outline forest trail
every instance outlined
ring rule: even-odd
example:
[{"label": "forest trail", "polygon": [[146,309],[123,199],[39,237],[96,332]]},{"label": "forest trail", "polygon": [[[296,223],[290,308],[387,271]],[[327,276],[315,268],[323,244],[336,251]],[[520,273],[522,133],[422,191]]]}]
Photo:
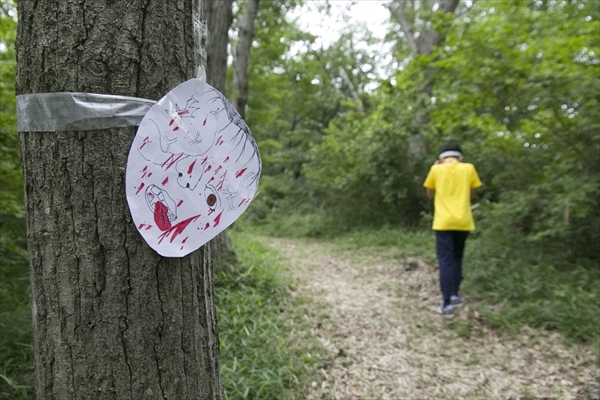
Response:
[{"label": "forest trail", "polygon": [[594,399],[600,393],[598,385],[599,373],[593,346],[566,345],[560,335],[525,327],[516,338],[504,336],[480,323],[478,313],[467,303],[452,318],[435,314],[431,309],[440,303],[436,268],[416,258],[398,260],[386,255],[344,250],[332,243],[295,239],[265,238],[266,242],[279,253],[292,272],[294,281],[293,295],[308,299],[306,321],[313,334],[327,350],[329,356],[321,363],[320,375],[308,388],[307,399],[373,400],[378,399],[492,399],[525,398]]}]

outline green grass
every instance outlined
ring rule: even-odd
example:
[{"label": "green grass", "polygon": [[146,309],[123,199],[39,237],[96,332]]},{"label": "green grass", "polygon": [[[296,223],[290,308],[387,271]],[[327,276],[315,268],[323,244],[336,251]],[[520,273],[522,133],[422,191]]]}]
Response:
[{"label": "green grass", "polygon": [[241,264],[222,270],[217,274],[215,292],[221,350],[221,373],[226,399],[253,399],[278,400],[302,398],[301,392],[304,385],[303,381],[305,376],[314,370],[317,357],[311,357],[309,351],[311,343],[290,343],[289,336],[291,327],[285,322],[291,319],[301,319],[291,310],[292,302],[288,293],[289,282],[283,266],[279,263],[277,254],[264,245],[247,234],[233,232],[231,236]]},{"label": "green grass", "polygon": [[471,243],[471,250],[467,253],[466,274],[464,288],[470,295],[479,301],[482,317],[494,327],[517,331],[521,326],[539,327],[559,332],[573,341],[594,343],[600,349],[600,274],[597,268],[589,269],[579,265],[552,265],[551,260],[528,257],[533,251],[528,252],[522,248],[511,247],[511,256],[499,257],[490,249],[491,245],[477,240]]},{"label": "green grass", "polygon": [[386,227],[377,230],[371,229],[356,230],[345,233],[333,239],[334,242],[346,249],[352,250],[356,249],[372,251],[378,251],[382,248],[387,248],[391,250],[391,255],[395,258],[418,257],[430,263],[435,263],[435,241],[433,233],[429,230],[409,229],[401,229]]},{"label": "green grass", "polygon": [[[295,319],[295,329],[302,329],[301,315],[295,314],[292,308],[303,299],[291,300],[289,293],[289,283],[285,269],[278,261],[277,255],[256,240],[243,233],[233,233],[234,246],[241,262],[238,266],[222,269],[216,277],[215,293],[220,341],[220,356],[221,372],[226,399],[264,399],[269,400],[302,399],[303,379],[315,370],[315,364],[318,360],[318,346],[305,338],[298,343],[291,343],[289,339],[291,327],[288,322]],[[33,398],[33,356],[28,289],[27,265],[3,265],[0,274],[0,399],[23,400]]]},{"label": "green grass", "polygon": [[[217,274],[215,291],[221,347],[221,373],[227,399],[254,399],[279,400],[303,398],[302,390],[321,358],[319,345],[310,341],[308,330],[302,323],[302,313],[311,312],[300,298],[292,300],[289,291],[288,271],[280,263],[276,254],[249,233],[230,232],[241,264],[223,269]],[[523,326],[539,327],[559,332],[567,338],[577,342],[594,343],[600,349],[600,308],[600,271],[579,265],[551,264],[552,257],[540,257],[535,249],[524,246],[505,249],[483,236],[475,236],[467,242],[463,290],[480,313],[484,322],[500,330],[516,332]],[[33,398],[33,361],[28,293],[27,265],[1,264],[0,272],[0,399],[23,400]],[[374,252],[384,251],[389,255],[399,258],[417,256],[435,264],[434,238],[430,230],[383,229],[356,230],[340,234],[331,239],[344,249]],[[473,327],[471,322],[461,322],[450,324],[461,337],[470,337]],[[299,340],[290,341],[292,329]]]},{"label": "green grass", "polygon": [[33,357],[30,308],[29,307],[29,291],[28,268],[25,259],[21,262],[4,262],[0,264],[0,399],[22,400],[33,398]]}]

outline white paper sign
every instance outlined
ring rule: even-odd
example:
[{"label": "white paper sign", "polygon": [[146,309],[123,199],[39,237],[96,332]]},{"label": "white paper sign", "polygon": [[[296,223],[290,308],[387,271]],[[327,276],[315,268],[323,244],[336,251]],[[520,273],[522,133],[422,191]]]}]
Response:
[{"label": "white paper sign", "polygon": [[209,85],[195,78],[176,87],[151,108],[141,122],[128,157],[126,176],[126,194],[133,221],[148,244],[161,255],[169,257],[182,257],[202,246],[235,221],[246,209],[256,193],[261,169],[261,161],[257,147],[249,129],[238,113],[222,94]]}]

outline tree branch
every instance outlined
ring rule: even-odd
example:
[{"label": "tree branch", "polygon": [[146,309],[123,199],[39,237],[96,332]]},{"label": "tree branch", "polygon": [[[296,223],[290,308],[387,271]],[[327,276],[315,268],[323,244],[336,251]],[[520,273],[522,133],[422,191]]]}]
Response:
[{"label": "tree branch", "polygon": [[461,0],[440,0],[438,4],[439,4],[440,10],[441,11],[448,13],[454,13],[460,1]]},{"label": "tree branch", "polygon": [[356,109],[357,111],[362,112],[364,111],[363,105],[358,93],[357,93],[353,84],[345,70],[340,65],[339,70],[339,72],[341,77],[344,81],[348,87],[354,100],[358,102]]},{"label": "tree branch", "polygon": [[414,36],[410,29],[404,13],[404,9],[406,8],[406,0],[401,0],[398,6],[394,11],[399,22],[403,33],[404,33],[405,38],[413,56],[418,54],[418,47]]}]

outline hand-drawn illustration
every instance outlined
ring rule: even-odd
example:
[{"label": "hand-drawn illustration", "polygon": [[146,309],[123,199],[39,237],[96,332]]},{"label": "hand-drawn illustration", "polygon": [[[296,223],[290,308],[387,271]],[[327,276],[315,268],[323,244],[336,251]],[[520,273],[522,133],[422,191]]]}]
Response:
[{"label": "hand-drawn illustration", "polygon": [[132,145],[127,164],[127,197],[133,219],[142,235],[151,247],[164,256],[183,256],[202,246],[237,219],[248,206],[256,193],[261,170],[261,161],[258,149],[249,129],[237,112],[221,93],[206,83],[196,80],[190,80],[178,86],[151,108],[142,121]]}]

